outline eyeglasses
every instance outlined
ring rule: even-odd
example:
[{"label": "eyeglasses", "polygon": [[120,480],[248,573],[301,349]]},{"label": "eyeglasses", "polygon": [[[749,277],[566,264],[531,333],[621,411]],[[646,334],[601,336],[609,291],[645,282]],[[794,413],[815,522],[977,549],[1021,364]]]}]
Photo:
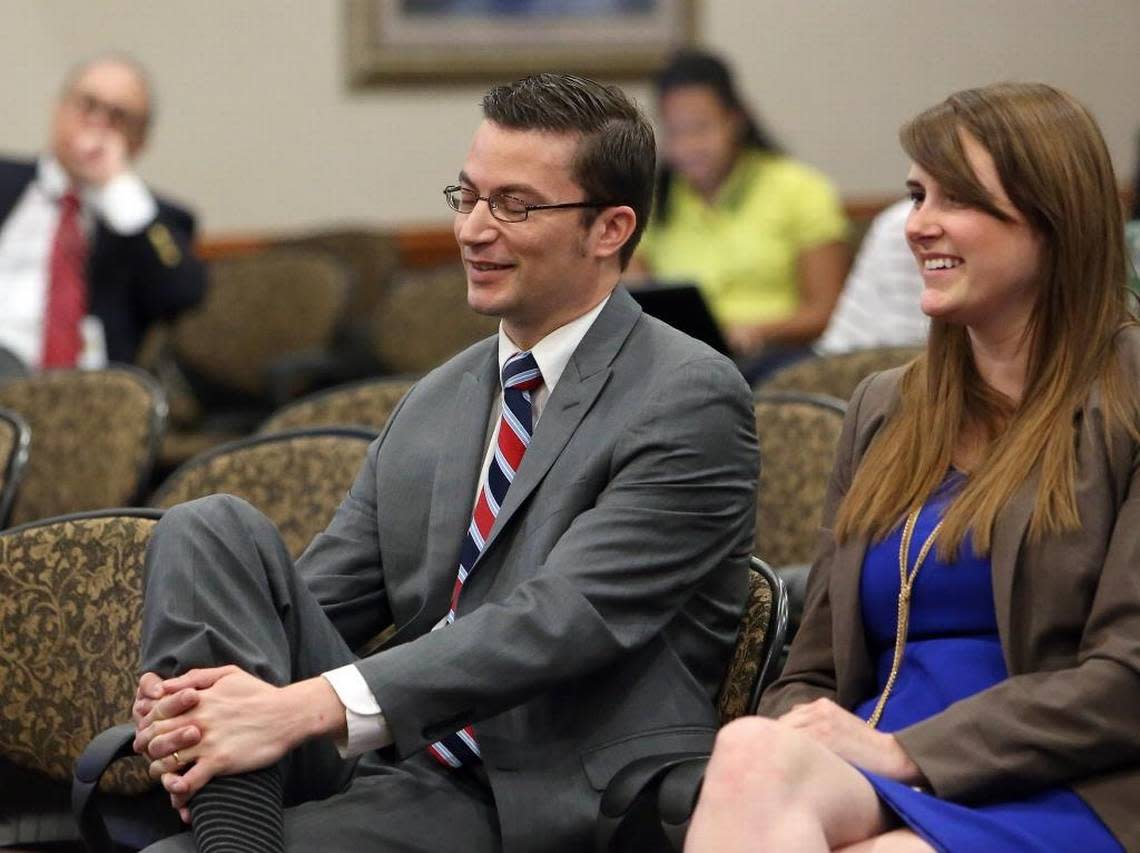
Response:
[{"label": "eyeglasses", "polygon": [[472,212],[479,201],[486,201],[492,216],[500,221],[514,223],[526,221],[530,211],[583,208],[600,208],[612,206],[610,202],[587,201],[550,204],[532,204],[510,195],[499,192],[492,193],[487,196],[480,196],[473,190],[455,185],[444,187],[443,194],[450,208],[459,213],[468,214]]},{"label": "eyeglasses", "polygon": [[73,108],[80,114],[86,118],[94,117],[97,113],[102,113],[111,127],[121,132],[138,132],[146,125],[146,117],[123,107],[106,101],[88,92],[80,91],[74,91],[69,94],[68,98]]}]

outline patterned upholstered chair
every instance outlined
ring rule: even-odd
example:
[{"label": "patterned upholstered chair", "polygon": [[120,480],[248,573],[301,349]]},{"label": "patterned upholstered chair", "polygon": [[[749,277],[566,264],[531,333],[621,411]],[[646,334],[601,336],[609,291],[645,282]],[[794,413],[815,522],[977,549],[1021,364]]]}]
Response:
[{"label": "patterned upholstered chair", "polygon": [[259,427],[258,432],[264,434],[305,427],[344,425],[355,425],[382,430],[395,407],[416,381],[410,378],[381,378],[349,383],[313,393],[288,404],[273,414]]},{"label": "patterned upholstered chair", "polygon": [[315,535],[327,525],[362,465],[367,447],[377,434],[372,430],[343,427],[291,431],[255,436],[212,449],[190,460],[173,473],[152,496],[149,504],[164,508],[213,493],[229,493],[244,499],[263,512],[275,523],[294,559],[300,555]]},{"label": "patterned upholstered chair", "polygon": [[885,347],[861,350],[833,356],[818,356],[797,362],[777,371],[757,388],[758,392],[781,391],[798,391],[826,395],[845,401],[849,399],[861,380],[872,373],[905,364],[920,355],[923,349],[919,347]]},{"label": "patterned upholstered chair", "polygon": [[[676,796],[665,789],[687,791],[690,785],[698,786],[708,759],[708,754],[680,753],[635,760],[617,773],[604,794],[600,807],[596,849],[600,852],[634,850],[680,850],[691,810],[670,826],[660,821],[654,799]],[[788,620],[787,594],[783,583],[764,561],[753,556],[749,573],[749,594],[731,661],[717,700],[721,725],[745,714],[755,713],[762,691],[775,678],[778,655],[784,643]]]},{"label": "patterned upholstered chair", "polygon": [[30,431],[25,421],[18,415],[13,412],[0,409],[0,528],[6,527],[14,500],[22,480],[27,459],[30,440]]},{"label": "patterned upholstered chair", "polygon": [[418,375],[426,373],[469,345],[495,332],[498,324],[494,318],[478,315],[469,308],[466,299],[466,278],[462,267],[458,265],[406,274],[396,285],[374,315],[373,338],[376,355],[389,373]]},{"label": "patterned upholstered chair", "polygon": [[151,351],[147,367],[160,377],[172,401],[172,423],[160,452],[160,468],[166,472],[201,452],[249,434],[271,411],[306,388],[312,364],[325,364],[330,358],[349,292],[349,274],[339,261],[325,253],[281,248],[210,263],[210,286],[205,300],[198,308],[181,316]]},{"label": "patterned upholstered chair", "polygon": [[390,232],[363,226],[347,226],[297,234],[282,238],[275,242],[276,247],[326,253],[338,259],[350,273],[351,279],[343,316],[348,326],[368,319],[391,290],[393,280],[400,263],[399,251]]},{"label": "patterned upholstered chair", "polygon": [[755,410],[761,462],[761,470],[758,489],[755,552],[765,554],[788,588],[790,615],[789,639],[796,632],[802,614],[809,566],[814,559],[826,491],[844,418],[845,404],[836,398],[796,392],[767,392],[756,395]]},{"label": "patterned upholstered chair", "polygon": [[[128,509],[69,515],[38,521],[0,533],[0,683],[3,687],[4,712],[0,716],[0,846],[63,842],[78,839],[77,827],[70,813],[69,785],[76,760],[93,735],[128,718],[136,684],[145,546],[160,512]],[[106,796],[105,813],[115,819],[145,803],[162,803],[162,790],[153,790],[140,759],[118,763],[101,784]],[[141,802],[138,794],[151,791]]]},{"label": "patterned upholstered chair", "polygon": [[284,249],[272,249],[257,254],[214,262],[210,266],[210,283],[205,302],[196,309],[181,316],[172,328],[171,344],[175,360],[199,378],[226,391],[259,399],[270,394],[270,371],[276,361],[298,353],[326,350],[330,345],[348,295],[347,273],[339,262],[323,254]]},{"label": "patterned upholstered chair", "polygon": [[17,524],[66,513],[133,504],[147,483],[166,421],[166,399],[156,382],[141,370],[120,366],[102,370],[50,370],[28,377],[0,382],[0,406],[18,413],[28,424],[32,435],[24,478],[12,510],[12,523]]},{"label": "patterned upholstered chair", "polygon": [[843,422],[846,406],[840,400],[820,395],[792,392],[767,392],[756,395],[754,407],[761,462],[761,470],[758,491],[755,551],[763,554],[776,569],[787,565],[808,563],[813,559],[826,491]]},{"label": "patterned upholstered chair", "polygon": [[784,642],[788,621],[787,593],[783,583],[767,563],[753,556],[749,573],[749,594],[731,661],[718,700],[718,708],[722,725],[747,713],[755,713],[761,692],[777,676],[776,661]]}]

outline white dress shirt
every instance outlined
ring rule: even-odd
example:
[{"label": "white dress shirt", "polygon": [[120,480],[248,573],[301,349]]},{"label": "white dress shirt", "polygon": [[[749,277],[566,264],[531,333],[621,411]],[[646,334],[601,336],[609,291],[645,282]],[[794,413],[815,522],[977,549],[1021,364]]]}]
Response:
[{"label": "white dress shirt", "polygon": [[[354,663],[323,674],[345,706],[348,736],[346,742],[336,743],[342,757],[349,757],[392,744],[393,738],[376,699],[359,670]],[[534,427],[575,350],[608,301],[608,297],[587,313],[551,332],[530,349],[543,377],[543,384],[531,394]],[[472,500],[472,506],[484,484],[491,457],[496,447],[502,402],[501,388],[492,409],[490,435],[482,466],[482,473]],[[508,336],[500,323],[498,335],[498,361],[500,378],[506,360],[521,350]],[[445,617],[431,629],[438,630],[447,624]]]},{"label": "white dress shirt", "polygon": [[[29,366],[39,367],[42,359],[44,323],[49,283],[50,256],[60,217],[59,201],[69,188],[69,179],[55,158],[45,154],[38,162],[36,174],[0,228],[0,343],[14,352]],[[157,216],[157,202],[140,178],[132,173],[124,173],[110,180],[105,186],[85,188],[81,193],[83,227],[90,240],[97,217],[117,234],[130,235],[141,232]],[[105,366],[106,352],[102,326],[97,317],[89,316],[82,321],[83,348],[78,366],[89,368]]]}]

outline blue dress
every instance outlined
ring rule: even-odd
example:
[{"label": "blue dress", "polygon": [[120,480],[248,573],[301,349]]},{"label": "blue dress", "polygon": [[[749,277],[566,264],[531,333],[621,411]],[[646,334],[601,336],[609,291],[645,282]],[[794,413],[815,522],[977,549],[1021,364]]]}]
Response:
[{"label": "blue dress", "polygon": [[[968,543],[955,563],[942,563],[933,547],[919,573],[912,592],[909,635],[899,673],[877,728],[885,733],[902,729],[1008,677],[998,637],[989,557],[977,557]],[[862,770],[882,800],[917,834],[939,851],[985,851],[989,853],[1080,850],[1084,853],[1121,853],[1123,849],[1093,811],[1067,787],[1058,787],[1015,800],[964,806]],[[878,692],[855,709],[857,716],[869,718],[890,672],[894,651],[899,587],[898,555],[902,532],[900,527],[882,542],[869,548],[864,561],[860,590],[863,621],[871,657],[876,663]],[[908,573],[922,546],[964,477],[953,472],[921,511],[911,540]]]}]

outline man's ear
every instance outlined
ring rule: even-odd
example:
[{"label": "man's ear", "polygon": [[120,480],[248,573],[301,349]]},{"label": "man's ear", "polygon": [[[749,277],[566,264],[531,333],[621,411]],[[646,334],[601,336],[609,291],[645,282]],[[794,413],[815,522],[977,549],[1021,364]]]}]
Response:
[{"label": "man's ear", "polygon": [[126,144],[126,151],[128,160],[133,163],[141,154],[146,149],[148,141],[148,132],[149,128],[143,128],[132,133],[128,133],[125,140]]},{"label": "man's ear", "polygon": [[611,207],[602,208],[591,229],[594,240],[594,255],[600,259],[616,256],[632,235],[636,227],[636,215],[633,209],[625,204]]}]

